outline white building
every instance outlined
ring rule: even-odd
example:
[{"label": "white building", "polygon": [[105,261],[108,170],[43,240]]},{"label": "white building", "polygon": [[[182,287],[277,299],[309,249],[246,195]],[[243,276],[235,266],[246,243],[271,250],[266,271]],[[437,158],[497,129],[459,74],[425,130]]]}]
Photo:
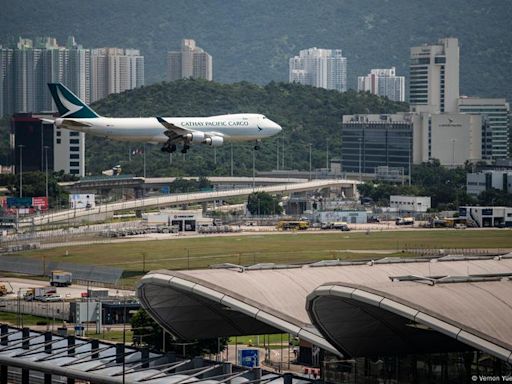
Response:
[{"label": "white building", "polygon": [[510,141],[509,130],[509,125],[510,107],[508,102],[503,98],[489,98],[467,97],[462,97],[458,99],[458,108],[461,113],[474,114],[482,116],[483,123],[482,142],[482,158],[494,160],[500,158],[507,158],[509,154],[509,145]]},{"label": "white building", "polygon": [[158,213],[149,213],[143,215],[143,221],[148,225],[162,225],[175,226],[179,227],[179,232],[196,232],[199,227],[213,225],[213,218],[204,218],[202,214],[202,209],[197,210],[163,210]]},{"label": "white building", "polygon": [[170,81],[189,78],[198,79],[205,79],[211,81],[213,77],[212,56],[196,45],[195,39],[183,39],[181,42],[181,49],[178,51],[169,51],[167,57],[167,79]]},{"label": "white building", "polygon": [[481,193],[492,188],[495,189],[504,191],[508,193],[512,193],[512,170],[486,170],[486,171],[475,173],[467,173],[467,193],[471,195],[477,196]]},{"label": "white building", "polygon": [[358,76],[358,91],[366,91],[379,96],[387,97],[391,100],[396,101],[405,101],[405,76],[396,76],[395,66],[389,69],[372,69],[367,76]]},{"label": "white building", "polygon": [[421,46],[411,48],[410,55],[409,103],[413,112],[420,112],[437,113],[448,112],[453,113],[459,111],[457,106],[459,95],[459,47],[457,38],[444,38],[433,44],[425,44]]},{"label": "white building", "polygon": [[459,218],[465,220],[469,225],[473,224],[479,227],[512,227],[512,207],[498,207],[464,206],[459,208]]},{"label": "white building", "polygon": [[289,59],[289,81],[321,88],[338,90],[343,92],[347,90],[347,59],[343,57],[341,49],[320,49],[315,47],[300,51],[299,55]]},{"label": "white building", "polygon": [[410,196],[394,195],[390,195],[390,208],[398,210],[398,212],[427,212],[428,209],[431,208],[431,198],[424,196]]},{"label": "white building", "polygon": [[466,161],[473,162],[482,159],[481,154],[482,122],[480,116],[455,113],[443,113],[439,114],[423,113],[417,113],[412,115],[414,128],[413,139],[413,163],[418,164],[429,161],[432,159],[438,159],[441,165],[455,167],[464,165]]}]

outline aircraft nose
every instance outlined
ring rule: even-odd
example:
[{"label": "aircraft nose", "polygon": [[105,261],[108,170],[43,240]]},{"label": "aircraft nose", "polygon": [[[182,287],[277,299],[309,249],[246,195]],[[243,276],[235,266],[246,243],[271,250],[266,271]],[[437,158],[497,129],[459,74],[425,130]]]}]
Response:
[{"label": "aircraft nose", "polygon": [[275,132],[276,134],[281,132],[282,131],[282,127],[280,125],[273,121],[271,121],[271,126],[273,127],[271,127]]}]

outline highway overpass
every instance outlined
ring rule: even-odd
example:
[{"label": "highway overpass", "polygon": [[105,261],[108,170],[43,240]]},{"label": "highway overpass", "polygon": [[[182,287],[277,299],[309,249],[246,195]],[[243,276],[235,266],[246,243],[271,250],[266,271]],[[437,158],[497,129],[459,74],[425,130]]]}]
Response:
[{"label": "highway overpass", "polygon": [[74,220],[78,218],[85,218],[89,216],[99,215],[118,211],[144,209],[156,207],[163,207],[205,202],[223,199],[233,197],[246,196],[254,192],[283,193],[288,193],[318,190],[325,188],[337,188],[350,189],[352,193],[355,193],[356,185],[361,182],[353,180],[338,179],[332,180],[319,180],[289,184],[285,184],[228,190],[209,192],[200,192],[169,195],[165,195],[115,203],[100,205],[90,209],[78,209],[64,210],[59,212],[40,215],[27,218],[20,221],[18,226],[22,227]]}]

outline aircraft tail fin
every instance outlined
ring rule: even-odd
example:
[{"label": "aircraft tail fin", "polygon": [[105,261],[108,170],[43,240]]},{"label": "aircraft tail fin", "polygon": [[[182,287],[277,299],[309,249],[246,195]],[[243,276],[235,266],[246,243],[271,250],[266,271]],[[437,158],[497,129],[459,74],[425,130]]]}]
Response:
[{"label": "aircraft tail fin", "polygon": [[61,117],[72,118],[97,118],[99,115],[61,83],[48,83],[49,88],[53,99],[56,105]]}]

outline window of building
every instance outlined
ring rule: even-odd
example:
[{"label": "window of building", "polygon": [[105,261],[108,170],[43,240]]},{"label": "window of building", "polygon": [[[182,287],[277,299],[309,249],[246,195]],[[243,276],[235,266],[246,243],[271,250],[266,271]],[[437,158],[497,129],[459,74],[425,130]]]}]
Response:
[{"label": "window of building", "polygon": [[70,144],[79,144],[79,139],[70,139]]},{"label": "window of building", "polygon": [[57,131],[56,134],[57,137],[60,137],[61,135],[61,131]]},{"label": "window of building", "polygon": [[76,146],[71,146],[70,148],[70,152],[78,152],[80,151],[80,147]]},{"label": "window of building", "polygon": [[56,141],[57,144],[60,144],[61,143],[61,139],[59,138],[57,138]]},{"label": "window of building", "polygon": [[79,132],[73,131],[72,131],[68,134],[71,136],[79,136]]},{"label": "window of building", "polygon": [[70,167],[75,167],[80,165],[79,162],[75,161],[71,161],[70,163]]},{"label": "window of building", "polygon": [[80,157],[80,155],[78,154],[70,154],[70,159],[79,159]]},{"label": "window of building", "polygon": [[77,169],[70,169],[70,174],[79,174],[79,170]]}]

